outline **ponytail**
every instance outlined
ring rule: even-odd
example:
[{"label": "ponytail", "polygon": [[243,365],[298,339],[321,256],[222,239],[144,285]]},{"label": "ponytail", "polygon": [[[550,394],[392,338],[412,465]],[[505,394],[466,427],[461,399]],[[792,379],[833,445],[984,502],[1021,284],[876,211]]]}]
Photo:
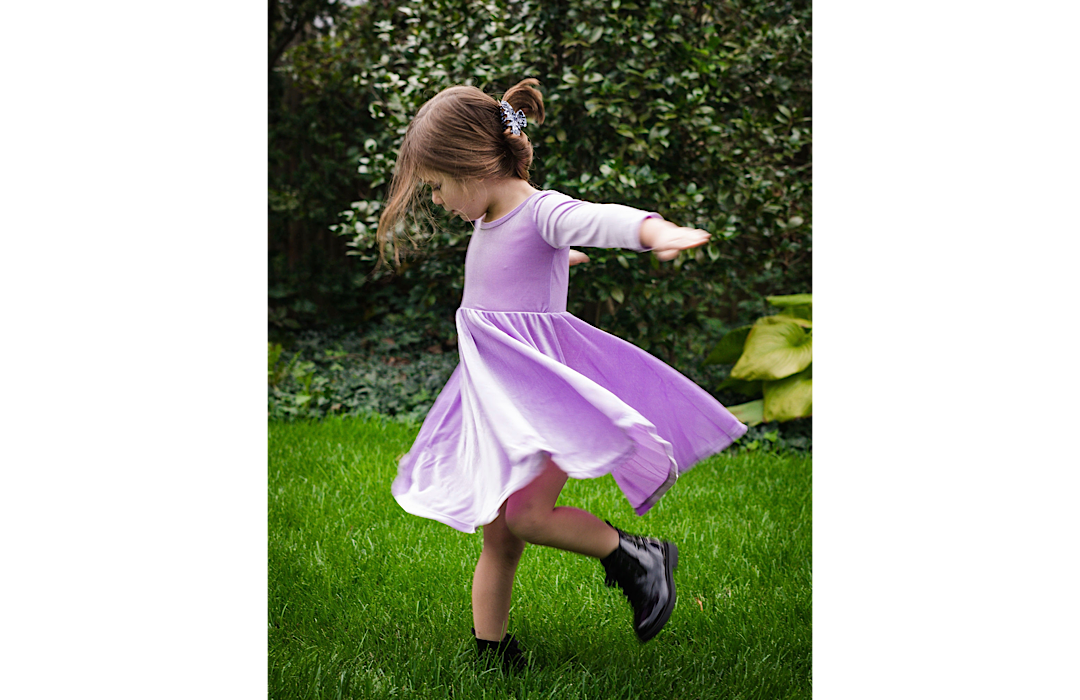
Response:
[{"label": "ponytail", "polygon": [[[544,122],[544,108],[542,94],[535,88],[540,82],[534,78],[527,78],[509,89],[503,96],[503,100],[509,104],[514,111],[520,110],[530,122],[538,125]],[[512,133],[510,126],[506,124],[503,135],[507,143],[506,160],[515,177],[528,181],[533,157],[533,148],[528,138],[523,132],[516,135]]]}]

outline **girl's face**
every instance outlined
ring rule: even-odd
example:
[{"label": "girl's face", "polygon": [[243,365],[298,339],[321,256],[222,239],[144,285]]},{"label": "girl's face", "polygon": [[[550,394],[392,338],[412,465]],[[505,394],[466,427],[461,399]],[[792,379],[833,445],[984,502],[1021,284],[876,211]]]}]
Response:
[{"label": "girl's face", "polygon": [[423,178],[423,183],[431,187],[432,203],[442,207],[454,216],[459,216],[465,220],[471,222],[483,217],[489,206],[486,195],[486,190],[482,185],[482,181],[462,181],[440,173],[428,173]]}]

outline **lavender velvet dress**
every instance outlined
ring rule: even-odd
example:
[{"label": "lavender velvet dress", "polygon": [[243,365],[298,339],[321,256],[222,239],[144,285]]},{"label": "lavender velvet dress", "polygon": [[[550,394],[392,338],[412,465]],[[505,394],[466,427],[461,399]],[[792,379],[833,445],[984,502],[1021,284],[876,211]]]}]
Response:
[{"label": "lavender velvet dress", "polygon": [[410,451],[402,459],[391,491],[404,510],[468,533],[496,518],[502,502],[542,473],[548,455],[570,478],[587,479],[610,474],[639,516],[649,510],[676,480],[679,474],[738,439],[748,429],[712,397],[671,367],[633,345],[593,327],[566,312],[570,246],[642,249],[637,235],[642,220],[658,216],[620,205],[583,203],[551,190],[534,194],[511,213],[493,222],[476,221],[466,257],[463,301],[456,315],[460,362],[430,410]]}]

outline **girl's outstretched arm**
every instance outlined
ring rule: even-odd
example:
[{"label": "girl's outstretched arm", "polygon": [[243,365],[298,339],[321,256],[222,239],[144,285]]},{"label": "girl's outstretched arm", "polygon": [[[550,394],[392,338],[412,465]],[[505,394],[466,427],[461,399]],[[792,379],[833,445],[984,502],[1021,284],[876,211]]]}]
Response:
[{"label": "girl's outstretched arm", "polygon": [[681,250],[698,247],[708,242],[712,234],[702,230],[678,226],[662,219],[652,218],[642,221],[639,233],[641,245],[652,250],[660,260],[670,260],[676,257]]}]

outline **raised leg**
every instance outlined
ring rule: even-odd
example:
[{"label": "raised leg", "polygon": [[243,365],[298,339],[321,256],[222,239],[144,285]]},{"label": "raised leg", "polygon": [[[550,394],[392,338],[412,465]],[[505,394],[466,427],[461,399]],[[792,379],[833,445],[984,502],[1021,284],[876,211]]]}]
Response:
[{"label": "raised leg", "polygon": [[505,523],[510,533],[520,540],[574,552],[600,559],[612,553],[619,545],[619,532],[589,512],[575,508],[555,505],[568,476],[549,458],[545,470],[531,483],[509,497],[504,507]]},{"label": "raised leg", "polygon": [[[508,498],[495,522],[484,528],[486,553],[489,528],[498,523],[499,527],[491,532],[512,541],[535,543],[598,558],[605,569],[607,585],[619,585],[626,594],[634,611],[633,627],[642,643],[653,638],[667,622],[674,608],[676,594],[673,576],[678,556],[676,546],[669,542],[622,533],[589,513],[575,508],[554,506],[568,477],[550,458],[544,470],[534,481]],[[479,563],[473,591],[474,613],[479,637],[483,595],[505,596],[487,601],[483,607],[492,622],[485,630],[491,640],[501,639],[506,629],[513,576],[517,561],[516,556],[510,573],[491,594],[478,587],[476,581],[489,579],[487,573],[482,577]]]}]

